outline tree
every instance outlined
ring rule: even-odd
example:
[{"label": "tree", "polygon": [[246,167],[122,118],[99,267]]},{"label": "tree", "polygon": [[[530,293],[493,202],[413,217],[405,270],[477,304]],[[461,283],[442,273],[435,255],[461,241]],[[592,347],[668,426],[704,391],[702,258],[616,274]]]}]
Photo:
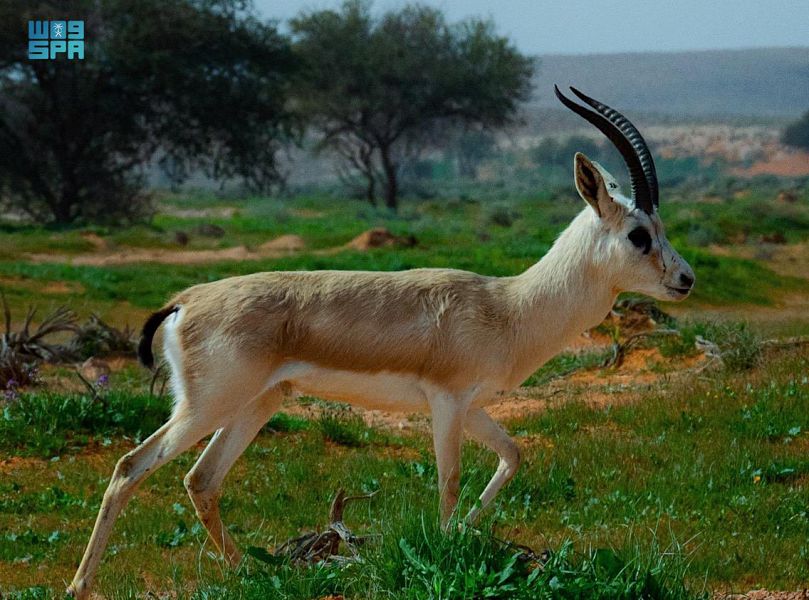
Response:
[{"label": "tree", "polygon": [[787,126],[784,131],[782,137],[783,143],[788,145],[806,150],[809,150],[809,111],[807,111],[800,119]]},{"label": "tree", "polygon": [[458,171],[461,176],[472,179],[476,177],[479,165],[493,155],[496,143],[493,135],[488,131],[476,129],[468,130],[461,131],[454,141],[453,148],[458,167]]},{"label": "tree", "polygon": [[298,110],[315,126],[321,148],[329,148],[342,157],[346,165],[366,178],[366,197],[374,203],[377,179],[383,180],[385,204],[395,210],[398,199],[398,172],[403,160],[436,141],[435,136],[456,126],[502,127],[516,120],[520,102],[529,98],[534,61],[516,51],[507,39],[496,35],[490,22],[471,20],[455,25],[447,24],[441,12],[424,6],[410,5],[375,18],[371,13],[371,4],[362,0],[347,0],[339,11],[325,10],[303,14],[292,20],[293,48],[303,65],[293,93]]},{"label": "tree", "polygon": [[[285,108],[288,84],[295,65],[288,42],[275,28],[252,17],[245,2],[238,0],[52,0],[31,4],[25,0],[0,0],[0,192],[5,202],[40,220],[67,223],[78,221],[115,221],[137,217],[147,205],[142,189],[143,166],[158,159],[178,182],[192,169],[200,169],[215,178],[240,177],[253,186],[266,186],[280,177],[275,155],[281,140],[292,132],[293,120]],[[27,20],[46,20],[52,15],[85,21],[85,59],[30,60],[27,56]]]},{"label": "tree", "polygon": [[545,138],[538,145],[531,149],[531,158],[536,165],[557,166],[567,169],[571,166],[576,152],[581,152],[594,160],[603,161],[604,147],[588,137],[577,135],[573,135],[562,141],[552,137]]}]

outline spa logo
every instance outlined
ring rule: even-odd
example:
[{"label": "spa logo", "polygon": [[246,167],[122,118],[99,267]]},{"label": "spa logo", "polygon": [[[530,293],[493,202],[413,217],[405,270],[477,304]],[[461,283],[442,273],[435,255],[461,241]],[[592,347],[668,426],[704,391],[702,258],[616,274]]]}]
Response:
[{"label": "spa logo", "polygon": [[70,60],[77,59],[84,60],[84,20],[58,21],[28,21],[28,59],[33,60],[55,59],[59,56],[63,56]]}]

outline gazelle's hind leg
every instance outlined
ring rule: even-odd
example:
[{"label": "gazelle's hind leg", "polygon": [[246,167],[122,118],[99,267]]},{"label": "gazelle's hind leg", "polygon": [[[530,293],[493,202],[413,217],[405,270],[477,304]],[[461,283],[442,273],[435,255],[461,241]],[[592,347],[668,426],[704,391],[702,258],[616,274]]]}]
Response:
[{"label": "gazelle's hind leg", "polygon": [[92,534],[79,567],[68,589],[68,593],[79,599],[87,598],[88,593],[117,516],[128,502],[138,486],[146,477],[184,451],[217,428],[217,424],[205,415],[183,411],[176,413],[161,427],[139,446],[124,456],[118,461],[102,502]]},{"label": "gazelle's hind leg", "polygon": [[216,433],[194,466],[185,477],[185,485],[200,520],[206,528],[211,539],[228,562],[234,566],[240,562],[241,555],[232,538],[222,523],[219,506],[220,490],[224,479],[231,468],[259,431],[280,405],[283,395],[276,387],[255,398],[236,415],[230,423]]},{"label": "gazelle's hind leg", "polygon": [[460,491],[461,451],[463,428],[463,409],[450,394],[439,394],[430,400],[432,419],[433,439],[437,465],[440,501],[440,515],[442,527],[447,527],[457,505]]},{"label": "gazelle's hind leg", "polygon": [[481,408],[473,408],[467,413],[464,425],[471,438],[492,450],[497,454],[500,460],[495,473],[479,498],[479,507],[473,508],[467,516],[467,521],[474,522],[480,512],[488,505],[501,489],[514,475],[519,467],[521,460],[519,448],[515,441],[510,438],[506,431]]}]

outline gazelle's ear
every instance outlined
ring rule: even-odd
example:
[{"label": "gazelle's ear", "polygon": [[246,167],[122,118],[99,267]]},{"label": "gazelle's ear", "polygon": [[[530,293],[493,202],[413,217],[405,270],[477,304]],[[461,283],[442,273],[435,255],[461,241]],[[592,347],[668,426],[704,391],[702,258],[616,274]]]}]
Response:
[{"label": "gazelle's ear", "polygon": [[579,194],[593,209],[599,217],[603,219],[615,218],[620,214],[621,208],[608,193],[605,181],[597,166],[582,153],[576,153],[574,160],[575,185]]}]

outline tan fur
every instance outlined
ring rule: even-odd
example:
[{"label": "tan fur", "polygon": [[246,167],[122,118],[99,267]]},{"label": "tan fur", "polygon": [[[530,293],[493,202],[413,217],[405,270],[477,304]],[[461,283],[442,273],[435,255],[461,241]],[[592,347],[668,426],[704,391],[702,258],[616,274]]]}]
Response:
[{"label": "tan fur", "polygon": [[512,278],[498,279],[447,269],[421,269],[390,273],[321,271],[317,272],[261,273],[228,279],[194,287],[178,295],[170,302],[181,306],[183,314],[179,335],[185,352],[184,367],[190,381],[224,345],[237,349],[249,360],[276,366],[288,360],[303,361],[327,368],[372,373],[381,371],[412,374],[454,390],[469,384],[463,373],[501,365],[511,354],[516,333]]}]

